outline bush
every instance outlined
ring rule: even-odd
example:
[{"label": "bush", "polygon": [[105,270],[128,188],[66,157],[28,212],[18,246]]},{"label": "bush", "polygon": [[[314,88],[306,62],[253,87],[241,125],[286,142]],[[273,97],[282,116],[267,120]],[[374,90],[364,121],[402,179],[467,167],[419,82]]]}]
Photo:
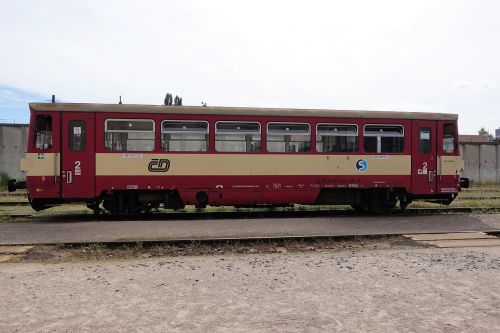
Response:
[{"label": "bush", "polygon": [[0,189],[3,190],[7,189],[9,177],[7,173],[3,172],[0,172]]}]

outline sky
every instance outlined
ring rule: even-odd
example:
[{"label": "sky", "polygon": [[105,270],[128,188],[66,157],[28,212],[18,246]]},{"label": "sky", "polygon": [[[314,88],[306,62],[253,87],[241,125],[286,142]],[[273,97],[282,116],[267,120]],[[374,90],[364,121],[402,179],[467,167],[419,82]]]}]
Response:
[{"label": "sky", "polygon": [[210,105],[411,111],[459,113],[459,130],[464,134],[475,134],[482,126],[491,132],[500,125],[500,1],[461,0],[369,1],[283,1],[277,0],[201,1],[58,1],[0,0],[0,122],[27,123],[29,116],[27,103],[31,101],[48,101],[53,93],[60,102],[117,103],[120,95],[125,103],[162,104],[166,92],[182,96],[184,105],[201,105],[202,101]]}]

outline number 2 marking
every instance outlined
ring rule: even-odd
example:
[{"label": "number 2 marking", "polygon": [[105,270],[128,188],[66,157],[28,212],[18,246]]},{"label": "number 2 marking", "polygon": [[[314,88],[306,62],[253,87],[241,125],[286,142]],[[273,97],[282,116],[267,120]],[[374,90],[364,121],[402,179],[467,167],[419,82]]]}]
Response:
[{"label": "number 2 marking", "polygon": [[80,176],[81,174],[81,163],[80,161],[76,161],[74,162],[75,166],[74,170],[75,176]]}]

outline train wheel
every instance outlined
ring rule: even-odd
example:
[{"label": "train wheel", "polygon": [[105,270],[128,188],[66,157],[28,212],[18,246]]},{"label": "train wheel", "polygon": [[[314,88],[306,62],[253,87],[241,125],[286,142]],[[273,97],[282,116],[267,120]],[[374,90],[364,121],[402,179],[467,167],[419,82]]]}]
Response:
[{"label": "train wheel", "polygon": [[99,207],[100,203],[98,202],[94,202],[96,203],[87,204],[87,208],[93,210],[94,215],[98,216],[99,215],[102,213],[102,209]]},{"label": "train wheel", "polygon": [[397,197],[391,193],[387,191],[382,191],[376,192],[371,196],[371,199],[368,204],[368,208],[370,213],[378,215],[387,214],[396,206],[397,202]]},{"label": "train wheel", "polygon": [[38,212],[39,211],[46,209],[47,207],[42,200],[38,199],[31,199],[30,202],[31,207],[36,211]]},{"label": "train wheel", "polygon": [[141,207],[139,202],[135,193],[117,192],[112,195],[108,197],[103,200],[103,207],[113,215],[133,215],[139,213]]},{"label": "train wheel", "polygon": [[410,198],[406,196],[403,196],[399,198],[399,204],[402,211],[405,210],[408,205],[412,202],[411,198]]}]

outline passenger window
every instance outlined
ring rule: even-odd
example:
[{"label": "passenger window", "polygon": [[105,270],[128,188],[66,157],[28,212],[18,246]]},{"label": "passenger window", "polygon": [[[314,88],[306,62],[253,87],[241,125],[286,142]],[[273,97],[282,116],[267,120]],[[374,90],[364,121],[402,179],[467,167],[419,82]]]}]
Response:
[{"label": "passenger window", "polygon": [[190,121],[166,120],[162,122],[161,133],[161,143],[163,151],[178,152],[205,152],[208,150],[209,140],[209,130],[208,123],[204,121]]},{"label": "passenger window", "polygon": [[267,129],[267,150],[270,152],[308,152],[310,149],[310,143],[311,139],[310,132],[310,125],[306,123],[269,123]]},{"label": "passenger window", "polygon": [[365,152],[374,153],[401,153],[404,148],[404,129],[402,125],[364,125],[364,148]]},{"label": "passenger window", "polygon": [[85,121],[77,120],[73,120],[69,122],[69,136],[68,134],[69,142],[69,150],[76,151],[84,151],[86,148],[86,125]]},{"label": "passenger window", "polygon": [[431,128],[425,127],[421,127],[419,130],[419,141],[418,145],[419,149],[419,153],[430,153],[431,151]]},{"label": "passenger window", "polygon": [[216,123],[215,146],[216,151],[221,152],[259,152],[261,149],[261,128],[259,122],[236,122],[224,121]]},{"label": "passenger window", "polygon": [[453,124],[444,124],[443,127],[443,151],[446,153],[454,153],[455,149],[455,136],[456,138],[455,125]]},{"label": "passenger window", "polygon": [[48,115],[37,115],[35,125],[34,138],[35,148],[45,150],[51,148],[53,144],[52,139],[52,116]]},{"label": "passenger window", "polygon": [[316,150],[319,152],[354,152],[358,151],[358,130],[356,125],[338,124],[328,124],[318,124],[316,131]]},{"label": "passenger window", "polygon": [[105,121],[105,149],[113,151],[153,151],[154,149],[155,134],[154,129],[154,121],[146,119],[109,119]]}]

